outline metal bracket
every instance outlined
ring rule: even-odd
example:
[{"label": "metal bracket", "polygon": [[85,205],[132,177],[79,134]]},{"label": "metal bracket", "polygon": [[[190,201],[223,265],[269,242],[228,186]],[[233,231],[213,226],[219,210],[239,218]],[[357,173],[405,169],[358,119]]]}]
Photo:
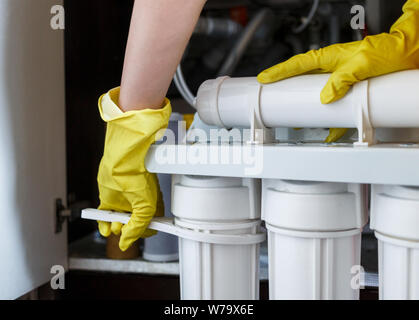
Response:
[{"label": "metal bracket", "polygon": [[56,221],[55,232],[56,234],[61,232],[62,231],[62,227],[64,223],[68,218],[68,221],[71,217],[71,210],[67,208],[63,205],[63,203],[62,199],[58,198],[55,202],[55,213]]}]

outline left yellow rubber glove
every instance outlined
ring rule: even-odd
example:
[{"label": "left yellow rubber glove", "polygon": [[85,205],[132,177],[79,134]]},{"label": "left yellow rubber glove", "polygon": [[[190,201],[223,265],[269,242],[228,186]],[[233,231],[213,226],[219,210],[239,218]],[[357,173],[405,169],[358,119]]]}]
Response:
[{"label": "left yellow rubber glove", "polygon": [[[320,95],[321,103],[327,104],[338,100],[344,96],[353,84],[368,78],[404,70],[419,68],[419,0],[408,0],[403,7],[403,14],[391,28],[390,32],[367,37],[360,41],[334,45],[295,56],[285,62],[274,66],[260,73],[257,80],[262,83],[270,83],[294,76],[309,73],[332,73],[326,85]],[[347,129],[332,129],[326,143],[338,140],[345,133]]]},{"label": "left yellow rubber glove", "polygon": [[107,127],[104,152],[100,165],[98,175],[98,183],[100,199],[99,210],[106,210],[132,213],[129,222],[125,225],[116,222],[112,223],[99,221],[99,232],[106,237],[113,233],[120,236],[119,248],[124,251],[137,240],[141,237],[147,237],[157,233],[147,228],[154,215],[161,216],[165,213],[157,176],[147,171],[144,163],[149,147],[163,136],[165,127],[167,127],[171,112],[170,100],[166,99],[162,109],[146,109],[138,111],[130,111],[123,113],[117,105],[119,98],[119,88],[115,88],[99,98],[99,109],[102,119],[107,123]]}]

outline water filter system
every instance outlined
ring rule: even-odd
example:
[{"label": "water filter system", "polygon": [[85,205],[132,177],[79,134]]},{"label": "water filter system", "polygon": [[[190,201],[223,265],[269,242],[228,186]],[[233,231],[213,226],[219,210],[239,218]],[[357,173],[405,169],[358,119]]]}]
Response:
[{"label": "water filter system", "polygon": [[[298,166],[303,173],[296,179],[288,179],[287,173],[273,163],[259,176],[247,177],[232,170],[225,169],[221,177],[215,177],[213,167],[204,164],[192,166],[180,164],[162,165],[155,158],[156,152],[168,146],[152,146],[146,165],[151,172],[172,173],[172,187],[171,208],[174,218],[155,218],[149,228],[179,235],[179,251],[181,294],[183,299],[258,299],[259,247],[266,237],[260,225],[263,220],[267,230],[269,265],[269,299],[358,299],[360,289],[356,274],[361,268],[361,233],[370,216],[370,226],[375,232],[379,245],[379,287],[381,299],[419,299],[419,179],[403,180],[387,169],[386,178],[381,177],[380,164],[371,167],[371,161],[380,161],[380,152],[386,150],[390,154],[398,153],[410,168],[415,166],[409,159],[417,159],[418,146],[394,147],[376,146],[375,128],[419,128],[419,70],[395,73],[357,83],[344,98],[330,105],[321,105],[319,95],[329,75],[306,75],[267,85],[260,85],[255,78],[220,78],[203,82],[196,99],[196,108],[203,122],[219,128],[251,128],[250,140],[235,148],[245,148],[249,145],[267,145],[270,155],[296,152],[293,158],[286,158],[289,167]],[[295,151],[298,146],[276,146],[273,130],[280,127],[358,128],[358,139],[353,146],[343,148],[338,145],[314,146]],[[304,174],[304,162],[313,161],[325,153],[330,161],[359,155],[365,165],[352,174],[353,179],[332,179],[320,160],[318,167],[324,176]],[[129,215],[88,209],[83,212],[83,218],[127,223]],[[370,209],[368,207],[364,183],[372,184]],[[409,181],[409,186],[396,185],[397,181]],[[273,157],[264,160],[263,164],[275,161]],[[341,170],[349,170],[344,165]]]},{"label": "water filter system", "polygon": [[[172,186],[172,212],[176,218],[154,218],[149,228],[178,236],[179,240],[179,255],[181,298],[190,300],[203,299],[217,300],[222,299],[228,300],[232,299],[253,300],[259,298],[259,246],[266,239],[266,235],[260,231],[260,186],[258,181],[254,179],[224,178],[194,176],[174,176]],[[129,219],[129,214],[108,212],[92,209],[85,209],[82,214],[83,218],[103,221],[127,223]]]}]

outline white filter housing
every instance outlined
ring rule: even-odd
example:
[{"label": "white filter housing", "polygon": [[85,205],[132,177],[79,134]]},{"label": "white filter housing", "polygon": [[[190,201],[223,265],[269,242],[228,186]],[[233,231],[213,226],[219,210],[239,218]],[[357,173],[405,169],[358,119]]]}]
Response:
[{"label": "white filter housing", "polygon": [[274,300],[355,300],[359,299],[359,289],[356,278],[359,271],[361,248],[361,230],[335,232],[325,233],[288,231],[268,225],[269,275],[269,299]]},{"label": "white filter housing", "polygon": [[417,87],[419,80],[419,70],[411,70],[386,75],[374,78],[355,84],[345,97],[329,105],[323,105],[320,101],[320,92],[327,82],[330,75],[326,74],[303,75],[264,85],[260,84],[255,77],[241,78],[222,77],[214,80],[207,80],[201,85],[197,96],[196,105],[200,118],[207,124],[224,128],[255,127],[268,128],[292,127],[313,128],[328,128],[332,127],[347,128],[357,128],[360,136],[360,143],[367,141],[372,143],[374,139],[374,128],[419,128],[419,91]]},{"label": "white filter housing", "polygon": [[279,299],[283,300],[294,299],[359,299],[359,281],[361,246],[361,232],[367,221],[367,212],[363,198],[363,191],[360,184],[352,184],[273,180],[263,180],[262,195],[262,211],[268,233],[269,275],[269,299]]},{"label": "white filter housing", "polygon": [[[246,244],[247,243],[232,244],[227,241],[221,245],[208,242],[200,242],[179,237],[180,275],[181,299],[186,300],[255,300],[259,298],[259,251],[260,243]],[[260,221],[255,221],[240,223],[199,223],[195,221],[188,221],[176,219],[176,225],[199,233],[237,235],[241,235],[245,238],[248,234],[255,234],[259,231]]]},{"label": "white filter housing", "polygon": [[[179,251],[181,294],[181,299],[230,300],[253,300],[259,298],[259,248],[265,237],[258,237],[260,222],[260,181],[255,179],[227,178],[190,176],[174,176],[172,187],[172,211],[175,217],[175,224],[183,230],[193,231],[208,238],[205,242],[179,237]],[[227,238],[223,243],[211,241],[214,237]],[[231,242],[230,237],[236,237],[239,241]]]},{"label": "white filter housing", "polygon": [[371,229],[375,230],[375,234],[378,240],[379,258],[379,298],[385,300],[405,300],[410,299],[415,300],[419,300],[419,187],[388,186],[378,185],[373,185],[372,189],[371,206]]}]

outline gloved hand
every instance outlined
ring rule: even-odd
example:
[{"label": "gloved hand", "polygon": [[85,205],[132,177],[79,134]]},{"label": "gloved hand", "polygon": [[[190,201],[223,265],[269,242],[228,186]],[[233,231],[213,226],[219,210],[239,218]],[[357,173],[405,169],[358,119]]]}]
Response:
[{"label": "gloved hand", "polygon": [[99,210],[104,210],[133,213],[129,221],[125,226],[117,222],[112,223],[99,221],[99,231],[105,237],[109,236],[111,232],[117,235],[121,234],[119,246],[122,251],[128,249],[130,245],[141,237],[147,237],[157,233],[147,228],[154,215],[161,216],[165,213],[157,176],[147,171],[144,164],[146,154],[151,144],[162,137],[167,126],[171,112],[170,100],[166,99],[164,107],[156,110],[148,109],[137,111],[122,112],[117,105],[119,98],[119,88],[115,88],[104,95],[99,100],[99,110],[102,118],[107,124],[104,154],[100,164],[98,175],[98,183],[100,198]]},{"label": "gloved hand", "polygon": [[[403,14],[391,28],[390,32],[367,37],[360,41],[334,45],[295,56],[285,62],[274,66],[262,72],[258,76],[259,82],[266,84],[290,77],[307,73],[332,73],[326,85],[320,95],[321,103],[327,104],[338,100],[344,96],[353,84],[368,78],[402,70],[415,69],[419,67],[419,0],[408,0],[403,7]],[[333,129],[325,142],[330,142],[338,140],[347,131],[344,129]]]}]

